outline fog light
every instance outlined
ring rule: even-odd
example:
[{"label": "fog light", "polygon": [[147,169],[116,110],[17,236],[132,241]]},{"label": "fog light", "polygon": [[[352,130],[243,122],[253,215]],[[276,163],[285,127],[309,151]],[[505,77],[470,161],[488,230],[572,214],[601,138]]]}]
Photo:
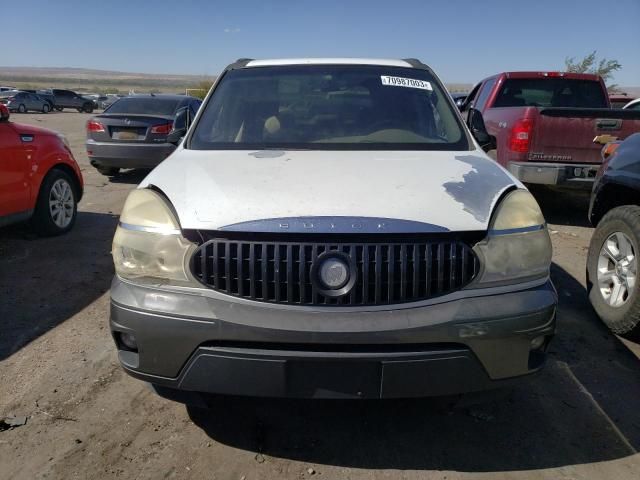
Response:
[{"label": "fog light", "polygon": [[530,346],[531,350],[537,350],[541,348],[544,344],[545,340],[545,336],[540,336],[531,340]]},{"label": "fog light", "polygon": [[120,333],[120,339],[123,345],[129,349],[136,351],[138,349],[136,340],[134,335],[130,333]]}]

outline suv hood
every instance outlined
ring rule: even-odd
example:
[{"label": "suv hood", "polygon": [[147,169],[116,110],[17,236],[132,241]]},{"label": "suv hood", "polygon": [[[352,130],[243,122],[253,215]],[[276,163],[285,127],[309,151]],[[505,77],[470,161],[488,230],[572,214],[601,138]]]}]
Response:
[{"label": "suv hood", "polygon": [[[510,174],[480,151],[449,152],[441,151],[232,151],[202,151],[179,148],[153,171],[138,187],[156,186],[169,198],[177,213],[183,229],[218,230],[273,231],[273,222],[255,222],[259,220],[274,219],[302,220],[321,217],[341,217],[382,220],[405,220],[398,223],[417,231],[472,231],[487,230],[493,208],[503,193],[513,187],[523,187]],[[271,227],[262,230],[261,225],[270,223]],[[350,223],[346,231],[353,233]],[[389,232],[395,230],[391,221]]]}]

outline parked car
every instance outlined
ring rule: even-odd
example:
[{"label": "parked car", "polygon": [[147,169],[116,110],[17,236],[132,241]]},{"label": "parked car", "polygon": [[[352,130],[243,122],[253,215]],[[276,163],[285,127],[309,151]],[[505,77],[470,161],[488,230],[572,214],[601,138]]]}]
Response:
[{"label": "parked car", "polygon": [[23,91],[35,94],[39,96],[45,100],[49,103],[49,112],[55,108],[55,96],[51,90],[39,89],[40,90],[32,89],[26,89],[21,91]]},{"label": "parked car", "polygon": [[51,109],[48,101],[39,95],[27,92],[19,91],[7,91],[3,92],[0,92],[0,103],[4,104],[11,112],[16,112],[25,113],[29,111],[35,111],[44,113],[48,113]]},{"label": "parked car", "polygon": [[112,102],[108,101],[111,99],[108,96],[104,95],[98,95],[96,99],[95,100],[98,109],[106,109],[106,107]]},{"label": "parked car", "polygon": [[320,59],[257,61],[243,59],[226,68],[190,127],[177,125],[169,140],[184,137],[176,151],[150,173],[126,200],[112,246],[116,275],[111,288],[111,329],[122,365],[129,374],[157,385],[168,396],[191,392],[293,397],[382,398],[444,395],[488,388],[541,369],[554,330],[557,296],[549,278],[551,243],[543,216],[533,196],[482,151],[463,123],[449,94],[429,67],[416,60]]},{"label": "parked car", "polygon": [[121,98],[123,98],[127,96],[128,95],[116,94],[108,94],[106,95],[107,99],[102,103],[102,108],[106,110],[110,105],[114,103]]},{"label": "parked car", "polygon": [[87,123],[87,136],[86,147],[90,162],[100,173],[110,176],[117,174],[121,168],[153,168],[166,158],[175,148],[174,144],[167,142],[167,137],[173,128],[176,117],[181,111],[189,111],[194,117],[202,101],[193,97],[174,95],[135,95],[120,99],[107,108],[104,112],[91,118]]},{"label": "parked car", "polygon": [[623,109],[628,110],[640,110],[640,97],[639,99],[633,100],[625,105],[623,108]]},{"label": "parked car", "polygon": [[594,136],[607,135],[622,139],[640,130],[640,112],[611,109],[604,83],[600,77],[595,75],[558,72],[507,72],[495,75],[484,80],[474,88],[463,107],[469,126],[473,129],[487,129],[484,133],[490,135],[484,150],[492,150],[498,162],[524,183],[550,185],[561,187],[591,188],[601,161],[599,147],[593,143]]},{"label": "parked car", "polygon": [[0,92],[9,91],[17,90],[16,87],[8,86],[0,86]]},{"label": "parked car", "polygon": [[83,94],[84,97],[90,99],[94,102],[95,108],[100,109],[104,109],[105,107],[105,102],[110,98],[105,95],[101,94]]},{"label": "parked car", "polygon": [[77,212],[77,204],[83,195],[83,180],[82,175],[64,136],[43,128],[11,122],[9,111],[5,105],[0,104],[0,226],[29,220],[34,229],[42,235],[57,235],[67,232],[73,227]]},{"label": "parked car", "polygon": [[70,90],[58,89],[51,89],[55,97],[55,105],[56,110],[61,111],[66,108],[72,108],[77,110],[80,112],[92,113],[96,106],[95,102],[91,99],[78,94]]},{"label": "parked car", "polygon": [[640,339],[640,282],[638,276],[640,248],[640,133],[636,133],[622,142],[615,142],[607,145],[602,149],[604,161],[595,182],[591,198],[589,213],[589,219],[596,228],[592,237],[589,249],[587,265],[587,286],[590,300],[595,310],[610,329],[616,333]]},{"label": "parked car", "polygon": [[635,97],[629,96],[626,92],[621,94],[609,94],[609,100],[612,108],[617,109],[621,109],[627,104],[631,101],[635,100]]},{"label": "parked car", "polygon": [[454,101],[454,102],[459,109],[463,106],[467,97],[467,93],[451,93],[451,96]]}]

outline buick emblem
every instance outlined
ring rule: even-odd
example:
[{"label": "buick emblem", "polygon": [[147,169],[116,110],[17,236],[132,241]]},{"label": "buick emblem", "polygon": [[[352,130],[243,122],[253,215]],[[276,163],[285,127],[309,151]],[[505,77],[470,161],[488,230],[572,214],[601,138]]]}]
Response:
[{"label": "buick emblem", "polygon": [[349,281],[349,267],[346,262],[339,258],[329,257],[320,264],[319,273],[319,278],[323,285],[328,289],[334,290],[342,288]]},{"label": "buick emblem", "polygon": [[311,282],[319,293],[327,297],[339,297],[348,294],[355,285],[358,275],[357,266],[355,260],[350,256],[343,252],[336,250],[329,250],[319,255],[313,263],[311,267]]}]

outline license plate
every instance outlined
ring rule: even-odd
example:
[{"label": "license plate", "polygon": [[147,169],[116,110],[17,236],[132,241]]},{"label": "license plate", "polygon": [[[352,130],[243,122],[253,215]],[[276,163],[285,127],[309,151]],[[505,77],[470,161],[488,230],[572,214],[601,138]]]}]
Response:
[{"label": "license plate", "polygon": [[119,131],[113,132],[112,137],[113,139],[122,140],[136,140],[140,137],[136,131],[132,131],[122,130],[123,131]]}]

